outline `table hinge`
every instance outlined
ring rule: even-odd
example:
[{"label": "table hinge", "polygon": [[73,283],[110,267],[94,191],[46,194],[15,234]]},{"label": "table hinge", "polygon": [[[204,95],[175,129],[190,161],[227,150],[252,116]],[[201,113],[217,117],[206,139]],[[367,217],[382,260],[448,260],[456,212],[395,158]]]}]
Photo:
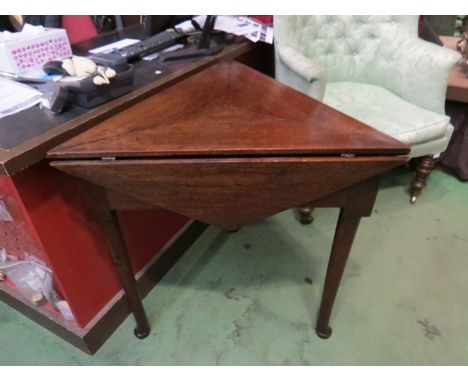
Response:
[{"label": "table hinge", "polygon": [[340,156],[343,157],[355,157],[356,155],[352,153],[341,153]]},{"label": "table hinge", "polygon": [[117,159],[114,157],[102,157],[101,160],[104,161],[113,161]]}]

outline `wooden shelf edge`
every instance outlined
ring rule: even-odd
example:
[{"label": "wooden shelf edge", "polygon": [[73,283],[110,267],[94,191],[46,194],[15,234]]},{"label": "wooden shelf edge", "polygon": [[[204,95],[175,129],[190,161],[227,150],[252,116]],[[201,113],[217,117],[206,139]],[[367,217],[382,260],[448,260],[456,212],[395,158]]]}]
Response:
[{"label": "wooden shelf edge", "polygon": [[[35,306],[16,291],[0,282],[0,300],[51,332],[88,354],[92,355],[97,351],[128,316],[131,311],[126,297],[120,291],[114,303],[107,306],[98,314],[99,318],[95,320],[84,329],[80,328],[75,324],[52,314],[44,308]],[[147,295],[202,233],[207,228],[206,224],[192,220],[182,230],[173,242],[156,255],[157,259],[148,266],[138,279],[138,284],[143,298]]]}]

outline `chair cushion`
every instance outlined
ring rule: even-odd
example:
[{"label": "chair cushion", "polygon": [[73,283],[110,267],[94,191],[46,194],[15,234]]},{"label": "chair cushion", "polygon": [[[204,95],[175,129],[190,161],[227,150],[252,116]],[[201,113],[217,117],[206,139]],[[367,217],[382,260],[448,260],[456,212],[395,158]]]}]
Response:
[{"label": "chair cushion", "polygon": [[405,143],[412,145],[419,144],[444,137],[451,132],[449,117],[413,105],[387,90],[379,86],[354,82],[333,82],[327,83],[323,102],[328,105],[376,129]]}]

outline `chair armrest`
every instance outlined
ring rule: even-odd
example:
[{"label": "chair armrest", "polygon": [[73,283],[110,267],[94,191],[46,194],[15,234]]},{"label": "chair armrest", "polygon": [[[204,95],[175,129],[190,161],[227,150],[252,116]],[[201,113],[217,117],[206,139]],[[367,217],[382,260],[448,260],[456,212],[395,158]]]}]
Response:
[{"label": "chair armrest", "polygon": [[323,98],[325,87],[325,73],[321,66],[309,58],[304,55],[296,49],[289,46],[281,45],[275,46],[276,66],[276,79],[310,96],[320,100]]},{"label": "chair armrest", "polygon": [[311,82],[315,80],[325,80],[325,73],[319,64],[304,55],[296,49],[289,46],[280,46],[276,47],[278,56],[282,63],[287,66],[306,81]]},{"label": "chair armrest", "polygon": [[[409,39],[398,44],[397,50],[392,53],[392,60],[389,64],[387,75],[384,76],[384,82],[383,86],[410,102],[421,107],[441,114],[445,114],[445,102],[448,80],[452,70],[456,63],[460,60],[461,56],[458,52],[418,39]],[[387,71],[381,70],[381,74]]]}]

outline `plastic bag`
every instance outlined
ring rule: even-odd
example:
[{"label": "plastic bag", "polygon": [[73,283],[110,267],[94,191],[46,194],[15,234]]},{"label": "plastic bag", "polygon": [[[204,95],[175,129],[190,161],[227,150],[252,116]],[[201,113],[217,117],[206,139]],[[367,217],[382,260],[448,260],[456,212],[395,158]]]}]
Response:
[{"label": "plastic bag", "polygon": [[21,263],[16,257],[7,255],[5,249],[1,247],[0,252],[0,270],[6,272],[7,270],[12,268]]},{"label": "plastic bag", "polygon": [[13,221],[13,219],[6,206],[3,200],[0,199],[0,221]]},{"label": "plastic bag", "polygon": [[[60,309],[65,301],[61,300],[53,288],[52,270],[34,256],[26,255],[24,260],[19,260],[12,256],[8,256],[3,248],[0,251],[0,271],[4,272],[22,294],[32,302],[39,302],[43,297],[57,309],[61,311],[64,309]],[[64,315],[67,320],[73,320],[73,316],[70,314]]]},{"label": "plastic bag", "polygon": [[56,294],[53,290],[52,283],[52,271],[36,258],[27,254],[25,260],[20,262],[15,266],[6,271],[8,277],[15,285],[22,294],[27,297],[30,301],[34,301],[34,298],[37,297],[37,293],[39,293],[48,300],[51,304],[55,305],[59,300]]}]

